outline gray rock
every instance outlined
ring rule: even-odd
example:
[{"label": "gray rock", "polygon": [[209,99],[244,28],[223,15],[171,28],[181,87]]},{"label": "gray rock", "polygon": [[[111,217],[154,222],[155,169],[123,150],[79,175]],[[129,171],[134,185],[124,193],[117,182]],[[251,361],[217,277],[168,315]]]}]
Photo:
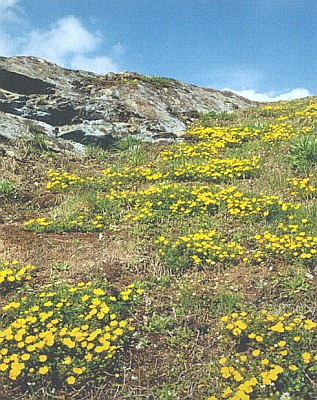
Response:
[{"label": "gray rock", "polygon": [[236,109],[254,106],[255,103],[233,93],[198,87],[173,79],[146,76],[132,72],[110,73],[106,75],[99,75],[89,72],[68,70],[35,57],[14,57],[10,58],[0,57],[0,135],[12,139],[18,137],[29,137],[28,127],[30,123],[39,128],[49,141],[54,140],[54,147],[63,146],[62,142],[69,141],[69,147],[73,143],[74,151],[83,152],[83,147],[78,148],[78,143],[84,145],[91,144],[106,148],[112,145],[117,139],[133,135],[144,141],[168,141],[179,140],[188,126],[200,113],[212,111],[221,112],[231,112]]}]

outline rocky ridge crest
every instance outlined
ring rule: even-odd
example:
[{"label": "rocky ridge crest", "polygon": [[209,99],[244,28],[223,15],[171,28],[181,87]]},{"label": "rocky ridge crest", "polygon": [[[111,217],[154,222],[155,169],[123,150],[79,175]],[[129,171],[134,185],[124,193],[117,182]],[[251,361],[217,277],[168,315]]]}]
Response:
[{"label": "rocky ridge crest", "polygon": [[0,141],[9,141],[13,139],[27,137],[36,132],[44,135],[54,148],[67,148],[72,151],[83,152],[85,145],[90,144],[106,148],[113,144],[117,139],[132,135],[144,141],[173,140],[181,138],[187,127],[199,114],[212,111],[221,112],[231,112],[235,109],[248,107],[256,104],[233,93],[198,87],[173,79],[146,76],[133,72],[110,73],[105,75],[98,75],[91,72],[69,70],[35,57],[22,57],[0,58]]}]

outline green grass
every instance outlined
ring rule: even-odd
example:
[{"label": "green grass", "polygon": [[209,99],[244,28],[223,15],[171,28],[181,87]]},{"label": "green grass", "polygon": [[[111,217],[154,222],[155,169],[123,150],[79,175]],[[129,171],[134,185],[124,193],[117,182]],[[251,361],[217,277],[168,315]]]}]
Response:
[{"label": "green grass", "polygon": [[0,182],[0,196],[7,196],[14,195],[16,192],[16,190],[15,186],[10,180],[6,179],[1,179]]}]

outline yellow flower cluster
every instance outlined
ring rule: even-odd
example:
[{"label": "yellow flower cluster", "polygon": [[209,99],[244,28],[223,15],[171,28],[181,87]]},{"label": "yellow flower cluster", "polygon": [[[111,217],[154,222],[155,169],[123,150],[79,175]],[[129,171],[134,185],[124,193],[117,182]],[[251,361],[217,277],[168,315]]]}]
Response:
[{"label": "yellow flower cluster", "polygon": [[261,140],[268,143],[273,144],[278,141],[285,140],[289,139],[297,133],[295,127],[292,125],[288,123],[279,123],[277,124],[271,124],[266,128],[265,128],[261,134]]},{"label": "yellow flower cluster", "polygon": [[77,218],[73,219],[68,222],[68,230],[75,231],[82,231],[80,230],[89,231],[97,231],[101,230],[105,228],[105,224],[104,217],[101,215],[97,215],[95,216],[91,219],[90,220],[86,218],[82,215],[81,215]]},{"label": "yellow flower cluster", "polygon": [[62,173],[51,169],[48,171],[48,175],[50,179],[46,186],[47,189],[63,190],[69,187],[79,183],[81,184],[85,182],[85,179],[82,178],[75,174],[70,174],[66,172]]},{"label": "yellow flower cluster", "polygon": [[165,161],[180,158],[191,158],[195,157],[199,159],[213,159],[219,152],[219,150],[228,147],[238,146],[247,141],[257,137],[260,131],[258,130],[251,130],[247,127],[240,125],[237,127],[209,127],[205,128],[200,126],[188,132],[188,134],[200,140],[198,142],[190,144],[181,143],[173,150],[165,150],[161,152],[161,155]]},{"label": "yellow flower cluster", "polygon": [[302,117],[301,119],[313,118],[316,117],[316,113],[317,105],[316,100],[312,99],[308,101],[308,103],[306,99],[304,100],[298,100],[289,102],[289,101],[280,102],[276,104],[272,104],[261,107],[260,110],[266,111],[270,113],[269,115],[277,118],[281,120],[293,120],[298,121],[298,117]]},{"label": "yellow flower cluster", "polygon": [[256,139],[272,144],[278,141],[289,139],[296,134],[296,129],[291,123],[278,123],[276,124],[270,124],[261,128],[244,126],[244,125],[225,127],[204,127],[200,126],[188,132],[192,136],[200,140],[198,143],[189,144],[181,144],[174,150],[165,150],[160,154],[163,156],[163,160],[172,160],[181,157],[189,158],[194,157],[207,159],[211,159],[220,152],[218,151],[227,147],[237,147],[248,141]]},{"label": "yellow flower cluster", "polygon": [[24,227],[26,230],[30,230],[38,232],[47,232],[80,231],[85,231],[83,232],[92,231],[99,231],[105,229],[106,223],[103,216],[97,215],[91,218],[87,217],[83,215],[80,215],[72,219],[60,221],[53,221],[42,218],[32,219],[24,223]]},{"label": "yellow flower cluster", "polygon": [[[75,174],[62,173],[50,170],[49,173],[50,180],[47,184],[47,188],[51,190],[63,190],[79,186],[88,187],[92,185],[96,189],[104,190],[108,188],[120,186],[132,182],[153,182],[171,180],[186,180],[221,181],[236,177],[246,178],[251,175],[260,168],[259,163],[259,157],[255,156],[250,159],[241,159],[237,158],[227,159],[209,159],[212,152],[208,144],[206,148],[202,149],[197,158],[197,150],[188,145],[187,152],[184,156],[185,162],[178,166],[172,168],[168,165],[163,168],[155,168],[151,165],[139,166],[135,167],[109,168],[102,170],[102,177],[92,177],[82,178]],[[204,152],[208,161],[203,163],[197,162],[201,156]],[[196,157],[194,162],[189,162],[193,157]],[[204,147],[205,145],[200,144],[196,146]],[[176,154],[170,157],[177,158]],[[187,154],[191,152],[190,156]]]},{"label": "yellow flower cluster", "polygon": [[282,222],[278,226],[282,234],[271,233],[267,230],[262,234],[258,234],[254,237],[259,247],[255,257],[263,257],[272,253],[276,256],[280,256],[284,259],[300,259],[307,263],[311,263],[317,259],[317,236],[312,236],[303,231],[299,231],[299,226],[296,224],[290,224],[286,226]]},{"label": "yellow flower cluster", "polygon": [[303,110],[295,112],[296,116],[300,116],[303,119],[316,119],[317,115],[317,103],[312,101],[311,101],[309,105]]},{"label": "yellow flower cluster", "polygon": [[213,182],[224,181],[234,178],[247,178],[255,174],[260,168],[259,163],[260,159],[257,155],[251,158],[244,158],[213,159],[204,163],[186,163],[182,166],[175,167],[170,173],[170,178],[178,181],[183,180],[196,181],[194,180],[209,181],[215,181]]},{"label": "yellow flower cluster", "polygon": [[130,167],[114,168],[109,168],[102,170],[102,174],[106,177],[108,182],[113,186],[117,186],[129,182],[141,182],[154,181],[161,180],[167,177],[168,174],[164,174],[160,171],[154,168],[150,165],[143,166]]},{"label": "yellow flower cluster", "polygon": [[204,163],[198,162],[190,162],[185,158],[186,162],[172,168],[165,172],[159,170],[151,167],[136,167],[133,169],[126,167],[119,170],[115,171],[110,168],[101,172],[109,179],[112,186],[117,186],[129,182],[152,182],[166,180],[177,180],[175,181],[185,180],[220,181],[227,180],[234,177],[241,178],[248,177],[260,168],[258,155],[248,159],[241,159],[237,158],[227,159],[213,158]]},{"label": "yellow flower cluster", "polygon": [[107,294],[102,288],[96,287],[90,283],[79,282],[76,286],[57,286],[31,296],[22,298],[20,302],[11,302],[2,307],[3,323],[0,333],[0,372],[12,380],[29,381],[35,381],[45,374],[57,377],[61,381],[70,384],[84,380],[88,373],[101,374],[109,371],[111,361],[129,338],[134,329],[131,323],[132,319],[126,317],[131,307],[143,291],[132,284],[115,296]]},{"label": "yellow flower cluster", "polygon": [[[291,103],[286,102],[283,103],[272,104],[266,105],[261,107],[261,110],[278,111],[284,111],[285,113],[286,109],[289,114],[289,108],[290,110],[289,104]],[[288,104],[288,107],[284,107],[287,106]]]},{"label": "yellow flower cluster", "polygon": [[172,149],[162,151],[160,155],[161,155],[163,161],[177,160],[180,162],[185,161],[183,160],[191,158],[204,159],[209,159],[213,157],[218,154],[218,150],[212,142],[206,141],[200,141],[193,144],[180,143]]},{"label": "yellow flower cluster", "polygon": [[213,190],[208,186],[187,185],[185,186],[178,183],[172,184],[164,184],[154,185],[145,190],[141,190],[137,193],[132,191],[114,191],[107,197],[110,199],[126,199],[133,212],[127,215],[127,219],[131,219],[135,221],[150,219],[151,222],[154,218],[179,214],[183,216],[190,215],[211,215],[217,212],[219,209],[239,218],[247,218],[253,216],[268,217],[280,212],[288,212],[299,208],[300,204],[283,203],[277,196],[248,197],[234,187],[223,189],[217,187]]},{"label": "yellow flower cluster", "polygon": [[221,317],[221,329],[227,337],[228,343],[233,350],[231,355],[219,357],[218,362],[220,378],[218,381],[218,394],[209,398],[209,400],[226,399],[235,400],[241,399],[248,400],[255,398],[264,399],[279,394],[283,388],[287,393],[292,387],[291,383],[294,379],[301,384],[295,388],[294,398],[302,393],[305,389],[304,377],[312,377],[317,369],[317,353],[315,348],[309,348],[312,339],[316,332],[317,323],[301,316],[295,316],[291,313],[277,314],[263,310],[259,313],[236,312]]},{"label": "yellow flower cluster", "polygon": [[311,184],[311,178],[313,178],[313,174],[311,174],[307,177],[303,178],[298,178],[294,177],[287,180],[292,190],[291,195],[302,198],[309,198],[314,197],[317,191],[317,188]]},{"label": "yellow flower cluster", "polygon": [[265,217],[271,216],[280,212],[287,212],[292,210],[296,210],[300,208],[300,204],[285,203],[276,196],[248,197],[244,196],[241,192],[237,192],[230,196],[227,200],[227,207],[229,214],[234,215],[240,217],[249,217],[253,215],[261,215]]},{"label": "yellow flower cluster", "polygon": [[243,125],[226,127],[206,127],[208,128],[199,127],[190,132],[191,135],[196,136],[200,139],[207,139],[213,143],[216,148],[220,148],[231,147],[242,144],[247,141],[257,137],[260,132],[261,131],[257,129],[252,131],[249,127]]},{"label": "yellow flower cluster", "polygon": [[146,166],[134,167],[124,167],[120,168],[110,167],[101,171],[102,175],[101,177],[93,176],[89,176],[85,178],[79,176],[75,174],[69,174],[66,172],[61,173],[61,172],[50,170],[49,173],[50,180],[47,184],[47,188],[53,190],[64,190],[70,188],[71,186],[80,187],[88,187],[92,186],[96,189],[104,190],[108,187],[116,187],[131,182],[148,182],[166,179],[167,175],[149,165]]},{"label": "yellow flower cluster", "polygon": [[239,244],[233,241],[228,241],[222,238],[216,230],[207,231],[199,230],[199,232],[182,236],[175,240],[169,240],[164,236],[160,236],[155,242],[157,245],[159,254],[168,261],[174,262],[175,267],[178,259],[183,263],[181,267],[202,264],[213,265],[217,262],[234,262],[239,256],[243,254],[243,249]]},{"label": "yellow flower cluster", "polygon": [[16,259],[10,262],[0,262],[0,288],[5,288],[7,289],[12,287],[19,283],[27,281],[31,279],[31,272],[35,267],[29,264],[25,266],[21,267]]},{"label": "yellow flower cluster", "polygon": [[[100,193],[98,198],[105,205],[105,199],[109,202],[110,207],[115,208],[120,216],[127,220],[151,222],[156,219],[173,216],[212,215],[219,211],[229,214],[237,218],[269,218],[281,212],[287,212],[298,209],[301,205],[282,202],[277,196],[247,196],[237,190],[234,186],[223,189],[218,186],[211,187],[207,185],[200,186],[191,184],[178,183],[158,183],[138,191],[130,190],[119,190],[111,188],[105,193]],[[108,227],[110,212],[107,212],[107,221],[103,215],[90,216],[80,215],[74,216],[67,220],[60,220],[51,221],[44,218],[31,219],[25,223],[25,229],[34,230],[39,232],[60,231],[99,231]]]},{"label": "yellow flower cluster", "polygon": [[31,229],[35,226],[36,226],[44,228],[53,223],[52,221],[48,220],[44,217],[42,217],[38,218],[29,220],[24,223],[24,227],[27,229]]},{"label": "yellow flower cluster", "polygon": [[185,185],[177,183],[165,184],[154,185],[145,190],[140,190],[139,193],[134,192],[130,192],[126,197],[130,203],[133,212],[127,215],[127,219],[131,219],[135,221],[157,218],[158,217],[176,215],[201,215],[206,214],[210,215],[215,213],[218,209],[221,202],[223,202],[235,191],[235,187],[230,187],[226,189],[221,189],[216,186],[213,192],[209,186]]}]

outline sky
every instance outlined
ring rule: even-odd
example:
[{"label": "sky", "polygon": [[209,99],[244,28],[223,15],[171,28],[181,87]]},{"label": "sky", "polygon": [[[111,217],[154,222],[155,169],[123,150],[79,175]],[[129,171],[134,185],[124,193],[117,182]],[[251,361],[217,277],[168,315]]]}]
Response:
[{"label": "sky", "polygon": [[132,71],[151,76],[155,75],[177,79],[196,85],[222,90],[230,90],[254,100],[269,101],[293,99],[317,94],[317,0],[0,0],[0,56],[8,57],[22,55],[36,56],[70,69],[80,69],[103,74],[110,72]]}]

